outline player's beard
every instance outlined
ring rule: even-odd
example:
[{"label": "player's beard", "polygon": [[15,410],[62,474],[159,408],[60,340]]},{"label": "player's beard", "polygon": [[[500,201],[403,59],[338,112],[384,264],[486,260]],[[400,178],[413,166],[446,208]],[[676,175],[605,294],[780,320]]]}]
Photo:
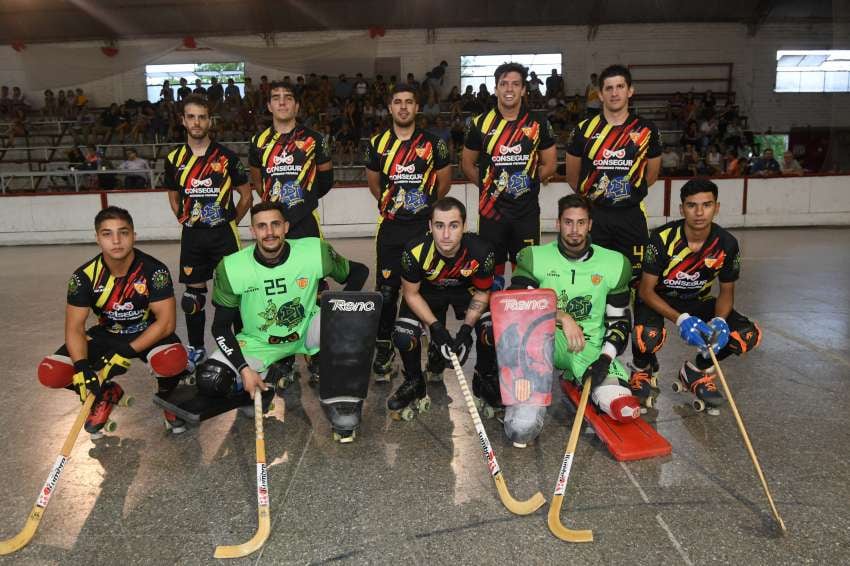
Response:
[{"label": "player's beard", "polygon": [[206,130],[202,129],[200,134],[194,133],[191,129],[187,129],[188,136],[194,140],[198,141],[206,139],[208,136],[209,131],[207,128]]},{"label": "player's beard", "polygon": [[405,128],[409,127],[414,124],[416,115],[411,113],[406,121],[401,121],[398,117],[393,116],[393,124],[397,127],[401,128]]},{"label": "player's beard", "polygon": [[283,238],[277,238],[267,241],[264,239],[259,241],[259,246],[263,255],[269,259],[272,259],[280,255],[283,248]]},{"label": "player's beard", "polygon": [[583,237],[569,237],[565,239],[563,236],[559,235],[558,242],[559,247],[563,253],[572,258],[580,258],[585,254],[590,244],[588,234]]}]

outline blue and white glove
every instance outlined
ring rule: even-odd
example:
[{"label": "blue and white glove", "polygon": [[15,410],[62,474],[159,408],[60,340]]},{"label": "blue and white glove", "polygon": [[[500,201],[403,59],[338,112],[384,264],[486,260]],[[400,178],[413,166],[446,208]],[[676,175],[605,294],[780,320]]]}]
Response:
[{"label": "blue and white glove", "polygon": [[715,317],[707,323],[712,330],[714,338],[711,345],[712,349],[716,354],[728,344],[730,337],[730,329],[726,321],[721,317]]},{"label": "blue and white glove", "polygon": [[684,341],[703,350],[707,349],[706,339],[712,335],[712,328],[708,325],[700,318],[683,312],[678,318],[676,322],[679,329],[680,335]]}]

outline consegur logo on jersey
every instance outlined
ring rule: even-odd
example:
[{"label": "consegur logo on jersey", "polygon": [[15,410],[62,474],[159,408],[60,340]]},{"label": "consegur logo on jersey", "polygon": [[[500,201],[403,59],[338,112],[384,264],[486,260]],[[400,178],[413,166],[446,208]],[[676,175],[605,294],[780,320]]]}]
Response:
[{"label": "consegur logo on jersey", "polygon": [[499,149],[499,153],[503,155],[512,154],[519,154],[522,152],[522,148],[521,143],[513,146],[500,145]]},{"label": "consegur logo on jersey", "polygon": [[346,301],[343,299],[330,299],[329,301],[332,306],[332,311],[355,312],[371,312],[375,310],[375,303],[372,301]]},{"label": "consegur logo on jersey", "polygon": [[410,164],[406,166],[400,164],[396,164],[395,168],[396,172],[400,174],[405,173],[414,173],[416,170],[415,164]]},{"label": "consegur logo on jersey", "polygon": [[549,308],[549,300],[545,299],[518,300],[516,299],[503,299],[501,302],[505,311],[522,311],[545,310]]},{"label": "consegur logo on jersey", "polygon": [[275,165],[289,165],[293,163],[294,157],[292,154],[287,154],[285,150],[283,150],[281,155],[274,156],[273,160]]}]

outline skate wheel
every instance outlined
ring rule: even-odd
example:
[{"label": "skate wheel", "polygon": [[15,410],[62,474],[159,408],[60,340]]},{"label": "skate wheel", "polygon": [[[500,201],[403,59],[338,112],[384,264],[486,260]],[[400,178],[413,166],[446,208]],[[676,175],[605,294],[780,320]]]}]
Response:
[{"label": "skate wheel", "polygon": [[117,423],[113,421],[109,420],[105,424],[102,430],[108,432],[114,432],[117,428]]},{"label": "skate wheel", "polygon": [[473,400],[475,408],[480,411],[484,408],[485,405],[481,399],[477,397],[473,397]]},{"label": "skate wheel", "polygon": [[104,436],[103,432],[99,431],[94,433],[90,433],[90,438],[93,442],[100,439]]},{"label": "skate wheel", "polygon": [[401,413],[400,411],[393,410],[389,410],[389,414],[392,420],[398,421],[402,420]]},{"label": "skate wheel", "polygon": [[482,412],[485,418],[490,419],[494,418],[495,414],[495,410],[493,407],[488,405],[484,405]]},{"label": "skate wheel", "polygon": [[528,445],[525,443],[523,443],[513,442],[513,446],[516,448],[523,449],[527,447]]},{"label": "skate wheel", "polygon": [[374,382],[377,383],[387,383],[391,382],[392,375],[390,373],[384,374],[376,373],[374,376]]},{"label": "skate wheel", "polygon": [[337,432],[333,432],[333,440],[342,444],[351,443],[355,440],[355,432],[351,430],[350,434],[341,434]]},{"label": "skate wheel", "polygon": [[706,411],[709,415],[713,416],[717,416],[721,413],[720,412],[718,408],[709,406]]},{"label": "skate wheel", "polygon": [[706,409],[706,405],[704,401],[700,399],[697,399],[693,401],[693,406],[698,412],[702,412]]},{"label": "skate wheel", "polygon": [[674,381],[672,384],[672,388],[674,392],[679,393],[683,392],[684,390],[683,386],[682,385],[679,381]]},{"label": "skate wheel", "polygon": [[655,401],[652,396],[648,397],[644,400],[644,404],[645,408],[649,409],[651,408],[655,405]]},{"label": "skate wheel", "polygon": [[285,389],[287,386],[287,384],[284,378],[280,378],[276,383],[276,387],[281,390]]},{"label": "skate wheel", "polygon": [[658,381],[657,377],[653,375],[650,379],[650,386],[653,388],[658,389]]},{"label": "skate wheel", "polygon": [[187,385],[192,386],[196,385],[196,378],[194,374],[188,376],[183,379],[183,383]]},{"label": "skate wheel", "polygon": [[429,410],[431,406],[431,402],[430,398],[426,396],[418,401],[417,406],[419,412],[425,412]]},{"label": "skate wheel", "polygon": [[414,410],[410,407],[405,407],[401,412],[401,416],[402,420],[407,421],[412,421],[415,415],[415,414]]},{"label": "skate wheel", "polygon": [[129,407],[127,408],[132,407],[135,403],[135,398],[132,396],[125,396],[119,401],[118,406]]}]

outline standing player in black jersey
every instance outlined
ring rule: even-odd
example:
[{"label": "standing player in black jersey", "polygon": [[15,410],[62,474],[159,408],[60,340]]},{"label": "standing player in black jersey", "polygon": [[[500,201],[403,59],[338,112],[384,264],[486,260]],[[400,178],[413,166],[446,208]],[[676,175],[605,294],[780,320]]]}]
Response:
[{"label": "standing player in black jersey", "polygon": [[[714,375],[713,362],[707,354],[707,347],[713,347],[719,361],[732,354],[741,355],[758,346],[761,339],[761,331],[756,323],[734,310],[734,288],[740,272],[740,255],[738,243],[734,236],[712,221],[719,209],[717,186],[709,180],[698,178],[689,181],[682,187],[680,211],[684,219],[671,222],[653,231],[646,248],[639,289],[640,301],[636,303],[635,324],[632,345],[634,371],[631,376],[630,385],[634,394],[643,399],[649,398],[650,374],[657,365],[656,353],[663,345],[666,335],[664,327],[665,319],[675,322],[683,339],[700,349],[693,362],[685,361],[678,378],[683,386],[709,406],[709,412],[723,401],[713,381]],[[715,279],[719,279],[719,294],[715,297],[711,292]],[[714,342],[708,344],[713,334]]]},{"label": "standing player in black jersey", "polygon": [[[307,237],[322,237],[317,209],[320,199],[330,191],[334,181],[331,149],[327,138],[315,131],[296,123],[300,108],[300,95],[289,82],[276,82],[269,84],[269,99],[267,106],[272,116],[272,125],[253,137],[249,149],[249,163],[251,180],[262,201],[280,202],[284,205],[289,226],[286,238],[292,240]],[[277,362],[275,370],[285,384],[294,380],[294,355]],[[314,356],[308,366],[312,375],[318,375],[318,359]]]},{"label": "standing player in black jersey", "polygon": [[[490,383],[498,387],[495,357],[493,346],[492,325],[483,323],[482,316],[488,309],[495,257],[491,245],[478,235],[465,233],[466,210],[463,204],[453,197],[446,197],[436,202],[431,209],[428,233],[407,243],[401,258],[403,300],[393,333],[393,342],[398,349],[404,366],[404,381],[387,401],[390,412],[399,412],[412,405],[421,407],[420,401],[426,398],[426,386],[421,367],[421,353],[420,338],[424,327],[428,328],[431,342],[443,359],[450,360],[450,351],[457,355],[461,364],[465,362],[473,343],[473,328],[477,333],[477,360],[473,387],[479,397],[481,373],[491,376]],[[464,321],[454,338],[445,326],[449,306]]]},{"label": "standing player in black jersey", "polygon": [[[187,371],[187,352],[175,333],[176,306],[171,276],[167,267],[156,259],[134,248],[135,238],[132,218],[126,210],[110,205],[95,216],[95,234],[101,253],[74,271],[68,283],[65,323],[65,343],[55,353],[44,358],[38,367],[38,379],[46,387],[76,389],[84,398],[86,390],[97,396],[84,426],[94,439],[99,437],[113,407],[123,396],[123,389],[110,379],[125,372],[131,358],[142,359],[156,377],[161,394],[173,391]],[[166,425],[176,434],[185,431],[185,422],[165,411]],[[86,331],[85,324],[90,311],[98,318],[98,322]],[[108,381],[100,383],[97,372],[108,365]]]},{"label": "standing player in black jersey", "polygon": [[612,65],[603,70],[599,77],[603,110],[598,114],[579,123],[571,134],[567,149],[566,163],[567,181],[576,192],[587,197],[594,205],[594,218],[591,235],[594,244],[620,252],[631,260],[634,285],[639,277],[642,257],[648,234],[646,218],[642,203],[651,185],[657,180],[660,167],[661,144],[659,134],[654,124],[631,113],[629,109],[629,100],[634,92],[629,69],[619,65]]},{"label": "standing player in black jersey", "polygon": [[540,244],[540,216],[539,197],[540,183],[553,175],[556,169],[556,152],[554,134],[550,123],[542,116],[529,111],[522,103],[526,92],[527,68],[517,63],[504,63],[495,70],[497,106],[488,112],[474,117],[468,126],[462,156],[462,169],[468,180],[479,187],[479,234],[493,245],[496,257],[494,290],[504,289],[505,261],[516,262],[516,254],[525,246]]},{"label": "standing player in black jersey", "polygon": [[[165,165],[165,183],[169,191],[169,201],[173,212],[182,226],[179,281],[187,286],[180,303],[185,315],[188,336],[190,367],[194,368],[205,356],[204,341],[206,286],[221,258],[240,249],[237,225],[252,205],[252,196],[247,174],[237,155],[226,147],[212,140],[209,135],[210,123],[209,103],[203,97],[192,95],[184,99],[182,120],[187,132],[187,143],[167,154]],[[234,207],[232,194],[234,190],[240,194],[238,202]]]},{"label": "standing player in black jersey", "polygon": [[[376,381],[390,381],[394,354],[391,335],[396,316],[399,291],[401,284],[401,257],[406,243],[413,238],[424,235],[427,231],[430,205],[448,193],[451,183],[451,170],[447,145],[442,139],[417,127],[415,121],[418,110],[416,94],[410,85],[400,84],[395,86],[390,96],[388,106],[392,119],[391,127],[370,139],[365,160],[369,189],[377,201],[380,216],[376,238],[376,289],[383,295],[383,304],[377,338],[377,351],[373,369]],[[436,366],[434,356],[430,354],[429,369],[436,374],[442,372],[442,365]]]},{"label": "standing player in black jersey", "polygon": [[267,105],[272,117],[272,125],[250,139],[249,162],[251,180],[262,201],[279,201],[284,204],[290,228],[286,236],[289,240],[304,237],[321,237],[320,225],[317,213],[318,201],[331,190],[334,181],[330,147],[327,138],[315,131],[298,124],[296,120],[300,109],[300,96],[289,83],[273,82],[270,86],[270,99]]}]

